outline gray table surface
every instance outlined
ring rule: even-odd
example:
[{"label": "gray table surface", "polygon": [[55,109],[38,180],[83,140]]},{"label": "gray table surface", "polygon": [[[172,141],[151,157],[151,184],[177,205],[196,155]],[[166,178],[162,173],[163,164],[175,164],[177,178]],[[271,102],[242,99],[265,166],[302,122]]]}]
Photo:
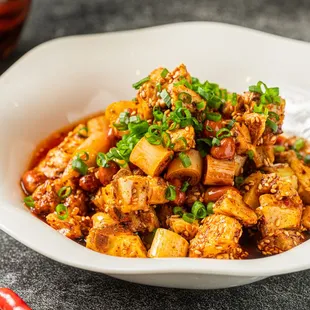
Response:
[{"label": "gray table surface", "polygon": [[[27,248],[4,233],[0,231],[0,286],[10,287],[22,296],[34,310],[81,309],[219,309],[310,309],[310,270],[287,275],[274,277],[243,287],[211,291],[195,291],[159,288],[127,283],[104,275],[75,269],[55,262]],[[24,30],[19,46],[11,59],[0,63],[0,74],[27,51],[38,44],[53,38],[67,35],[93,33],[123,30],[175,22],[196,20],[205,21],[217,21],[235,24],[305,41],[310,41],[310,0],[264,0],[260,1],[244,0],[183,0],[175,1],[159,0],[155,1],[147,0],[34,0],[30,17]]]}]

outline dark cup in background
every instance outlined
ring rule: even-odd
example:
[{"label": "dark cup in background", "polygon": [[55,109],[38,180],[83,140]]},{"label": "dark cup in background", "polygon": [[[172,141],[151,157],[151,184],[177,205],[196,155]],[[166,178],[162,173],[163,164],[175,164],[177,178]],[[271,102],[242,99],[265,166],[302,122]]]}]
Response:
[{"label": "dark cup in background", "polygon": [[0,0],[0,60],[8,57],[14,49],[16,45],[23,26],[28,14],[31,2],[31,0]]}]

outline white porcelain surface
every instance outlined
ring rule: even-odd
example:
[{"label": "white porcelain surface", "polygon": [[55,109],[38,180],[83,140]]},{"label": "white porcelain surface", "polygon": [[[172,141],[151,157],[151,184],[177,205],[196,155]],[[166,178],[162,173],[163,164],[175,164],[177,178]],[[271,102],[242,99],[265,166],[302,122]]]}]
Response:
[{"label": "white porcelain surface", "polygon": [[183,61],[193,76],[217,82],[231,90],[242,91],[260,79],[272,86],[279,86],[283,95],[288,99],[286,130],[308,136],[310,126],[310,78],[310,45],[234,26],[214,23],[184,23],[134,31],[62,38],[44,44],[36,48],[23,57],[0,77],[0,228],[29,247],[57,261],[80,268],[104,273],[134,282],[160,286],[190,288],[218,288],[245,284],[273,275],[287,273],[309,268],[310,241],[280,255],[259,259],[235,261],[204,259],[130,259],[107,256],[89,250],[64,237],[33,216],[21,203],[22,196],[18,181],[26,167],[32,150],[39,141],[55,130],[90,113],[103,109],[114,100],[131,99],[136,92],[130,87],[132,83],[147,75],[155,67],[162,66],[173,68]]}]

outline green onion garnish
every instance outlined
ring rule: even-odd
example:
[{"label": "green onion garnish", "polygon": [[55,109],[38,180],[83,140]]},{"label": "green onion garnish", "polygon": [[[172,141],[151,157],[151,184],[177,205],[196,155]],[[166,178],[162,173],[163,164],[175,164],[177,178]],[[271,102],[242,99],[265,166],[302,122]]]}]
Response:
[{"label": "green onion garnish", "polygon": [[178,215],[182,217],[183,213],[183,209],[181,207],[177,206],[173,208],[173,213],[176,215]]},{"label": "green onion garnish", "polygon": [[209,202],[207,205],[207,214],[209,215],[214,213],[213,210],[214,202]]},{"label": "green onion garnish", "polygon": [[221,114],[217,113],[209,112],[210,113],[206,113],[206,119],[213,121],[220,121],[222,118]]},{"label": "green onion garnish", "polygon": [[300,138],[296,140],[293,146],[293,149],[297,151],[298,152],[305,146],[305,142],[304,139]]},{"label": "green onion garnish", "polygon": [[24,202],[27,207],[32,208],[34,207],[34,201],[32,196],[28,196],[24,198]]},{"label": "green onion garnish", "polygon": [[169,148],[171,145],[171,140],[170,135],[166,132],[162,132],[161,139],[162,137],[162,143],[165,148]]},{"label": "green onion garnish", "polygon": [[107,155],[101,152],[100,151],[97,155],[96,160],[97,166],[100,167],[109,167],[108,162]]},{"label": "green onion garnish", "polygon": [[266,125],[271,128],[274,133],[276,133],[278,130],[278,125],[274,122],[272,121],[268,118],[266,121]]},{"label": "green onion garnish", "polygon": [[132,85],[132,87],[138,90],[144,83],[150,80],[150,77],[148,76],[144,78],[137,82]]},{"label": "green onion garnish", "polygon": [[191,209],[191,211],[195,218],[201,219],[206,217],[207,215],[207,211],[205,205],[199,201],[195,201]]},{"label": "green onion garnish", "polygon": [[205,128],[207,131],[212,132],[213,132],[213,130],[210,126],[206,125]]},{"label": "green onion garnish", "polygon": [[182,85],[186,86],[187,88],[192,89],[192,85],[184,78],[183,77],[180,81],[173,84],[175,87]]},{"label": "green onion garnish", "polygon": [[[86,161],[89,159],[89,155],[87,152],[83,151],[82,151],[78,153],[75,158],[72,162],[72,166],[73,170],[77,171],[78,172],[82,175],[86,175],[88,170],[88,166],[86,165],[84,161]],[[82,159],[82,156],[84,156],[84,159]]]},{"label": "green onion garnish", "polygon": [[181,191],[182,192],[186,192],[189,186],[190,185],[188,181],[186,181],[182,184]]},{"label": "green onion garnish", "polygon": [[161,73],[161,77],[164,78],[166,77],[169,72],[165,67]]},{"label": "green onion garnish", "polygon": [[305,155],[304,160],[305,164],[308,164],[306,165],[310,164],[310,154],[306,154],[308,155]]},{"label": "green onion garnish", "polygon": [[181,137],[179,138],[174,142],[177,143],[178,141],[182,141],[184,146],[181,148],[185,150],[188,144],[185,138],[183,137]]},{"label": "green onion garnish", "polygon": [[161,91],[159,95],[160,95],[160,96],[163,100],[169,109],[171,105],[171,98],[169,94],[166,89],[165,89]]},{"label": "green onion garnish", "polygon": [[280,145],[276,145],[275,147],[274,145],[274,152],[284,152],[285,151],[285,147]]},{"label": "green onion garnish", "polygon": [[164,113],[159,109],[155,108],[153,110],[153,115],[155,120],[158,121],[162,121]]},{"label": "green onion garnish", "polygon": [[195,219],[194,215],[191,213],[184,213],[182,217],[183,220],[189,223],[193,223]]},{"label": "green onion garnish", "polygon": [[78,131],[78,135],[81,137],[87,137],[88,135],[88,128],[85,126],[83,127]]},{"label": "green onion garnish", "polygon": [[188,104],[192,102],[192,96],[189,94],[185,92],[181,92],[180,94],[179,92],[178,99],[178,100],[182,101],[184,103]]},{"label": "green onion garnish", "polygon": [[197,102],[196,106],[198,110],[204,110],[205,108],[205,103],[206,102],[202,101],[198,103]]},{"label": "green onion garnish", "polygon": [[179,152],[179,157],[181,161],[183,166],[186,168],[190,166],[191,165],[191,161],[189,157],[185,153],[181,152],[180,154]]},{"label": "green onion garnish", "polygon": [[224,138],[230,137],[231,135],[230,130],[226,128],[223,128],[219,129],[216,133],[216,137],[221,140]]},{"label": "green onion garnish", "polygon": [[277,121],[279,121],[280,118],[278,114],[274,112],[270,111],[268,112],[269,118],[272,118],[276,120]]},{"label": "green onion garnish", "polygon": [[237,104],[237,95],[235,92],[231,94],[231,102],[232,106],[236,106]]},{"label": "green onion garnish", "polygon": [[56,207],[56,212],[58,216],[59,219],[64,220],[69,216],[67,207],[63,204],[58,204]]},{"label": "green onion garnish", "polygon": [[250,160],[253,160],[254,156],[254,154],[253,150],[249,150],[247,153],[248,156]]},{"label": "green onion garnish", "polygon": [[61,188],[60,189],[57,193],[58,197],[62,199],[64,199],[71,195],[72,191],[72,188],[69,186],[65,186]]},{"label": "green onion garnish", "polygon": [[172,201],[176,199],[176,190],[175,186],[171,185],[168,185],[168,186],[165,192],[165,198],[170,201]]},{"label": "green onion garnish", "polygon": [[197,148],[200,153],[201,156],[204,157],[206,156],[209,149],[212,145],[212,141],[211,138],[201,138],[196,140],[197,144]]},{"label": "green onion garnish", "polygon": [[232,129],[236,121],[237,120],[232,119],[232,121],[231,119],[227,125],[227,127],[230,131]]},{"label": "green onion garnish", "polygon": [[219,139],[214,137],[212,140],[212,146],[220,146],[221,143]]},{"label": "green onion garnish", "polygon": [[160,92],[161,92],[162,88],[161,84],[159,83],[157,83],[156,86],[157,91]]}]

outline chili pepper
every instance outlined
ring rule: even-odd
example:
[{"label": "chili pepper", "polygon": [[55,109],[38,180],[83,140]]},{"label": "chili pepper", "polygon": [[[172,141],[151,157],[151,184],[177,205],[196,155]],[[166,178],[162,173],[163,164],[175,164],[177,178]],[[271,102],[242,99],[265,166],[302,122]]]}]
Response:
[{"label": "chili pepper", "polygon": [[0,310],[31,310],[31,309],[16,293],[11,290],[7,288],[0,288]]}]

